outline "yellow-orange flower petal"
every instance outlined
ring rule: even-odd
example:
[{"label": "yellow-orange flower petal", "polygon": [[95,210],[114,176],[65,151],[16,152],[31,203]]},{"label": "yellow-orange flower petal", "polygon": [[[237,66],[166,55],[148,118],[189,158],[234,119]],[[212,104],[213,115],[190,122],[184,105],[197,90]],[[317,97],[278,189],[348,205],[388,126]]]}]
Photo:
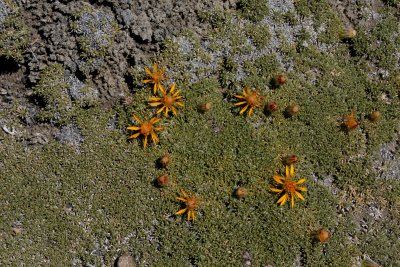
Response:
[{"label": "yellow-orange flower petal", "polygon": [[283,189],[271,188],[269,189],[274,192],[279,193],[283,192]]},{"label": "yellow-orange flower petal", "polygon": [[187,210],[187,208],[183,208],[185,209],[182,209],[175,213],[176,215],[180,215],[185,213]]},{"label": "yellow-orange flower petal", "polygon": [[282,184],[283,184],[283,181],[285,178],[281,176],[275,175],[274,174],[273,178],[277,183]]},{"label": "yellow-orange flower petal", "polygon": [[183,190],[181,190],[182,197],[177,196],[176,199],[180,201],[184,202],[186,207],[183,209],[182,209],[175,213],[177,215],[181,215],[187,212],[187,217],[188,221],[192,220],[193,223],[195,219],[195,210],[197,207],[197,200],[194,196],[190,196]]},{"label": "yellow-orange flower petal", "polygon": [[306,192],[307,188],[299,186],[297,185],[305,183],[306,179],[301,179],[297,182],[291,179],[295,176],[294,165],[292,164],[289,166],[285,165],[285,170],[286,178],[278,175],[273,175],[273,179],[277,184],[277,188],[271,187],[270,190],[275,193],[282,194],[277,202],[280,206],[284,205],[289,199],[291,207],[295,207],[295,200],[298,198],[304,201],[305,200],[303,196],[300,192]]},{"label": "yellow-orange flower petal", "polygon": [[158,137],[155,131],[160,131],[161,129],[160,127],[156,127],[153,125],[160,121],[160,118],[153,118],[148,121],[144,121],[140,120],[140,118],[134,114],[132,114],[133,118],[141,125],[139,126],[128,126],[127,129],[133,131],[137,131],[139,132],[133,134],[128,137],[128,139],[137,138],[141,135],[144,137],[143,144],[146,149],[148,141],[148,136],[150,135],[152,139],[153,143],[158,143],[159,141]]},{"label": "yellow-orange flower petal", "polygon": [[154,102],[150,102],[149,105],[153,107],[160,106],[162,107],[158,109],[156,113],[158,114],[164,111],[165,111],[164,116],[168,116],[170,109],[175,116],[177,113],[177,106],[183,107],[185,105],[180,101],[179,100],[184,97],[180,95],[179,94],[179,90],[174,93],[173,93],[176,87],[176,86],[175,82],[167,93],[161,84],[160,89],[160,91],[162,95],[162,97],[150,97],[149,100]]},{"label": "yellow-orange flower petal", "polygon": [[[246,105],[240,110],[239,114],[243,114],[247,109],[248,111],[248,116],[252,116],[255,107],[259,107],[263,106],[263,102],[262,104],[259,100],[265,98],[261,95],[260,95],[258,91],[251,91],[250,88],[246,87],[243,90],[243,95],[234,95],[236,98],[241,99],[240,102],[236,103],[235,106],[241,106]],[[243,98],[246,101],[242,101]]]}]

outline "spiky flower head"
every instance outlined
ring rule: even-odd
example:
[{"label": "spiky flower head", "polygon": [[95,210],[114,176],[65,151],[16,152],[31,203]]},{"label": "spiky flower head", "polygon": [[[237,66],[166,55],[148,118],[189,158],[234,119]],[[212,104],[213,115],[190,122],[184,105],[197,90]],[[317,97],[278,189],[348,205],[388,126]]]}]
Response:
[{"label": "spiky flower head", "polygon": [[143,83],[147,83],[154,84],[153,91],[154,94],[156,94],[158,88],[160,88],[161,84],[162,81],[167,79],[164,77],[165,69],[162,69],[158,70],[156,64],[154,64],[153,68],[153,72],[151,72],[151,70],[149,68],[145,67],[145,71],[150,77],[149,79],[143,80]]},{"label": "spiky flower head", "polygon": [[143,121],[139,119],[139,117],[134,114],[132,114],[133,118],[141,125],[139,126],[131,126],[127,127],[128,130],[137,131],[139,131],[128,137],[128,139],[137,138],[141,135],[145,136],[144,137],[144,144],[143,142],[145,149],[147,146],[148,138],[149,134],[153,143],[158,143],[159,139],[155,131],[159,131],[163,129],[160,127],[155,127],[155,124],[161,120],[160,118],[154,117],[148,121]]},{"label": "spiky flower head", "polygon": [[162,97],[158,97],[154,96],[149,98],[150,102],[149,105],[153,107],[156,107],[161,105],[161,107],[157,112],[157,114],[163,112],[161,111],[165,110],[164,116],[168,116],[168,112],[171,110],[175,116],[177,113],[176,107],[179,106],[183,107],[184,105],[181,101],[177,101],[182,98],[184,97],[180,95],[180,91],[178,89],[175,93],[176,84],[174,83],[171,87],[168,93],[165,90],[161,84],[159,87],[160,91],[162,95]]},{"label": "spiky flower head", "polygon": [[259,94],[259,91],[251,91],[249,87],[245,87],[243,90],[243,95],[235,95],[236,98],[241,99],[240,102],[236,103],[235,106],[244,106],[239,113],[243,114],[249,107],[248,116],[251,116],[253,112],[254,107],[259,107],[263,106],[263,102],[262,104],[259,100],[264,98],[263,96]]},{"label": "spiky flower head", "polygon": [[306,179],[300,179],[299,181],[295,181],[291,178],[295,177],[294,166],[292,163],[289,168],[288,164],[285,166],[286,174],[286,178],[278,175],[274,175],[273,178],[277,184],[277,188],[270,188],[272,191],[281,195],[277,202],[281,206],[285,204],[289,199],[291,202],[291,206],[293,209],[295,200],[298,198],[304,201],[304,197],[302,196],[301,192],[306,192],[307,190],[306,188],[298,185],[305,183]]},{"label": "spiky flower head", "polygon": [[182,209],[175,213],[177,215],[181,215],[187,212],[187,217],[188,221],[192,220],[194,223],[195,217],[195,209],[197,208],[198,200],[198,199],[191,195],[190,196],[183,190],[181,190],[183,197],[176,197],[176,199],[185,203],[185,208]]}]

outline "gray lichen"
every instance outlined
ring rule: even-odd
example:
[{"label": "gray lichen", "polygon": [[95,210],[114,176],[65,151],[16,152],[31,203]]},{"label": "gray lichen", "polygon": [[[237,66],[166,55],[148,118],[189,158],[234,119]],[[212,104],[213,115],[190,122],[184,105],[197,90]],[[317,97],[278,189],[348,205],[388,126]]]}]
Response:
[{"label": "gray lichen", "polygon": [[81,53],[82,61],[79,67],[86,74],[91,73],[101,68],[104,58],[107,54],[108,49],[113,45],[117,33],[119,29],[113,14],[105,10],[97,10],[86,4],[82,9],[75,13],[73,17],[74,20],[71,23],[71,27],[78,37],[79,48],[81,49]]}]

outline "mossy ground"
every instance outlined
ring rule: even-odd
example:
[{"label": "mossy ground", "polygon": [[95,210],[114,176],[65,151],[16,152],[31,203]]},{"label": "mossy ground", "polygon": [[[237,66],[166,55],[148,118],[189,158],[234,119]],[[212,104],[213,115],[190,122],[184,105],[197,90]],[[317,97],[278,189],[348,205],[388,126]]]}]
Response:
[{"label": "mossy ground", "polygon": [[0,57],[3,57],[17,61],[21,61],[23,58],[23,54],[26,48],[29,44],[30,31],[29,27],[22,22],[20,18],[19,10],[12,1],[6,0],[3,5],[9,8],[9,13],[0,27]]},{"label": "mossy ground", "polygon": [[[299,0],[295,11],[304,16],[314,16],[315,28],[326,24],[326,31],[317,36],[319,42],[332,45],[327,53],[311,42],[311,35],[305,28],[295,45],[283,44],[281,53],[292,61],[293,68],[287,72],[288,83],[272,91],[264,87],[276,73],[285,71],[274,53],[251,57],[244,57],[252,49],[247,40],[252,39],[257,47],[267,47],[271,39],[263,36],[263,28],[252,21],[245,27],[230,27],[251,15],[245,10],[236,14],[209,14],[215,23],[207,38],[211,44],[206,49],[198,39],[189,33],[184,34],[193,49],[183,54],[175,41],[167,42],[165,52],[153,59],[168,68],[169,82],[176,81],[185,98],[185,106],[176,117],[163,119],[160,145],[144,149],[141,140],[127,141],[126,127],[134,122],[129,116],[133,112],[144,118],[150,118],[154,112],[147,104],[152,88],[133,88],[134,104],[130,106],[75,108],[72,118],[82,134],[85,141],[79,146],[62,145],[54,141],[44,146],[26,148],[4,132],[0,132],[1,189],[0,262],[2,266],[65,266],[90,264],[111,266],[118,255],[129,251],[141,266],[241,266],[243,252],[251,253],[253,267],[269,262],[281,266],[357,266],[366,255],[383,266],[399,266],[400,246],[397,238],[400,234],[400,181],[395,179],[380,179],[373,168],[382,144],[393,141],[399,133],[400,109],[398,70],[391,56],[399,46],[392,46],[387,38],[394,35],[399,26],[394,17],[399,14],[391,7],[380,11],[386,15],[379,24],[380,30],[357,29],[357,38],[349,42],[341,42],[339,21],[333,10],[323,1],[318,5]],[[296,167],[297,177],[307,178],[306,202],[297,202],[295,208],[276,206],[277,196],[269,191],[273,175],[283,172],[282,157],[294,153],[300,157]],[[240,92],[244,85],[260,88],[267,101],[276,101],[281,110],[267,115],[262,108],[257,109],[252,117],[239,116],[233,95]],[[181,189],[193,193],[201,200],[195,223],[186,222],[185,217],[173,216],[181,205],[174,199]],[[356,130],[344,131],[340,126],[344,115],[353,112],[360,124]],[[322,227],[329,229],[333,237],[325,244],[314,243],[310,235]],[[154,178],[163,173],[168,173],[172,179],[170,185],[161,189],[153,185]],[[156,159],[166,153],[172,154],[173,162],[167,169],[157,168]],[[392,74],[384,79],[372,75],[370,61]],[[301,107],[300,113],[290,118],[284,116],[284,108],[294,102]],[[235,199],[232,194],[238,185],[250,190],[246,199]],[[379,110],[383,117],[374,124],[366,118],[373,110]],[[198,106],[207,101],[213,102],[213,108],[205,114],[198,112]],[[225,48],[221,41],[228,41],[230,51],[225,56],[215,57]],[[21,235],[13,235],[12,229],[19,225],[24,229]],[[140,81],[145,72],[134,71],[134,80]],[[274,16],[278,20],[296,22],[288,16]],[[379,44],[375,51],[370,51],[370,42]],[[372,207],[377,208],[382,216],[373,212]],[[257,23],[263,14],[257,13]],[[213,69],[205,67],[214,62]],[[117,120],[114,128],[109,122]],[[274,12],[270,8],[260,12]]]}]

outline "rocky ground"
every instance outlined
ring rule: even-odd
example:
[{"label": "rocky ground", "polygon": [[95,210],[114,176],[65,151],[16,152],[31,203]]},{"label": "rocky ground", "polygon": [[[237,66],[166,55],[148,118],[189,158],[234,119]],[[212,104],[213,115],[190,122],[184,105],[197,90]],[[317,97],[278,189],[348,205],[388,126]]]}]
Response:
[{"label": "rocky ground", "polygon": [[[191,30],[200,35],[210,24],[200,20],[198,14],[215,6],[225,9],[234,9],[236,5],[234,1],[212,1],[182,2],[166,1],[162,2],[136,1],[109,1],[16,1],[6,5],[9,1],[1,2],[2,21],[13,15],[22,20],[27,32],[23,37],[27,42],[17,49],[21,55],[1,56],[1,82],[2,108],[10,107],[18,103],[18,110],[23,113],[25,128],[21,138],[36,142],[46,142],[58,135],[58,130],[48,125],[41,125],[35,118],[42,100],[33,92],[41,73],[47,66],[57,63],[64,66],[66,78],[69,82],[68,95],[72,100],[76,100],[77,95],[75,91],[86,83],[90,83],[95,90],[89,97],[91,101],[98,101],[105,106],[110,106],[132,92],[134,84],[129,74],[129,67],[143,69],[154,55],[161,52],[165,40],[171,38],[183,30]],[[7,127],[4,120],[1,125]]]}]

